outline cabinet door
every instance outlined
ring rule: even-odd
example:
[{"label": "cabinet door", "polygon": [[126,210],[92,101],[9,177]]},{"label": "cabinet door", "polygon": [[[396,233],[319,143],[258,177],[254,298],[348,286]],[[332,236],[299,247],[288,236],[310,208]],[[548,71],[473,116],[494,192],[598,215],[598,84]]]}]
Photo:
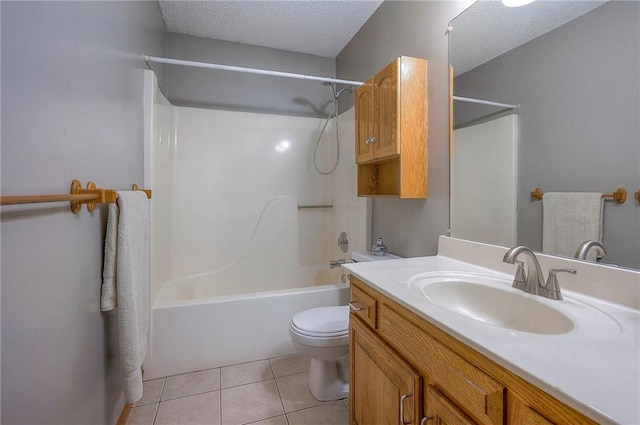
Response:
[{"label": "cabinet door", "polygon": [[356,137],[356,163],[363,163],[374,159],[373,152],[375,142],[372,143],[373,137],[376,137],[376,117],[374,116],[375,88],[373,84],[373,80],[370,80],[356,90],[355,107]]},{"label": "cabinet door", "polygon": [[422,420],[423,424],[434,425],[471,425],[476,424],[462,412],[450,401],[436,389],[432,386],[427,387],[426,408],[426,412],[425,416],[426,420]]},{"label": "cabinet door", "polygon": [[350,318],[350,415],[351,425],[418,425],[420,416],[421,389],[420,378],[416,371],[352,314]]},{"label": "cabinet door", "polygon": [[400,154],[399,125],[399,104],[400,90],[398,79],[398,70],[400,59],[398,59],[387,66],[374,77],[374,81],[376,88],[375,114],[378,121],[378,135],[374,149],[374,159],[380,159],[396,156]]}]

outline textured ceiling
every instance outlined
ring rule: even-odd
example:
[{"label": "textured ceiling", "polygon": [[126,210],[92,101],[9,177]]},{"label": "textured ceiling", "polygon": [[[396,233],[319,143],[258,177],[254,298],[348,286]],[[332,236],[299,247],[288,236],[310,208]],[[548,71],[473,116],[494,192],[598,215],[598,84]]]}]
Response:
[{"label": "textured ceiling", "polygon": [[171,1],[159,0],[160,8],[168,31],[178,33],[268,47],[326,57],[335,58],[345,46],[381,4],[383,0],[347,1],[321,1],[313,0],[279,1]]},{"label": "textured ceiling", "polygon": [[539,0],[525,6],[513,8],[503,6],[500,1],[492,0],[480,0],[452,21],[451,42],[451,60],[454,67],[455,75],[459,75],[472,69],[482,64],[570,21],[606,3],[606,1],[582,0]]}]

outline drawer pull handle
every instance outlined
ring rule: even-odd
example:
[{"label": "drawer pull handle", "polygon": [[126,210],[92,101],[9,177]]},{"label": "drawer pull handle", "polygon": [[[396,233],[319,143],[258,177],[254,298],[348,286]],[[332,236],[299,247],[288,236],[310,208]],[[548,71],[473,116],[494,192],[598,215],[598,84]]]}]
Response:
[{"label": "drawer pull handle", "polygon": [[404,402],[406,398],[412,397],[412,394],[406,394],[401,396],[400,403],[400,420],[401,424],[407,425],[411,424],[412,420],[406,421],[405,422],[404,407]]},{"label": "drawer pull handle", "polygon": [[376,142],[377,140],[375,136],[373,136],[365,140],[365,144],[372,144]]},{"label": "drawer pull handle", "polygon": [[355,313],[356,312],[363,310],[365,308],[359,307],[358,307],[352,302],[349,303],[350,311]]},{"label": "drawer pull handle", "polygon": [[428,417],[423,417],[423,418],[420,423],[420,425],[426,425],[426,423],[434,418],[433,416],[426,416]]}]

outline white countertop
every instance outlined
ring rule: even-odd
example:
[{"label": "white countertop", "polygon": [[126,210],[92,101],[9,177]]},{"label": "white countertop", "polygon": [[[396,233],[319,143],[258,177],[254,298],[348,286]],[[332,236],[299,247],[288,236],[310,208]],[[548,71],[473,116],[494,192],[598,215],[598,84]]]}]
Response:
[{"label": "white countertop", "polygon": [[419,273],[451,271],[466,272],[495,276],[511,282],[514,276],[442,256],[434,256],[377,262],[349,264],[342,266],[375,289],[394,300],[506,368],[596,421],[604,423],[640,424],[640,311],[563,289],[564,301],[554,301],[523,293],[561,310],[574,311],[587,304],[609,317],[601,323],[594,322],[583,326],[578,325],[568,333],[549,335],[521,332],[491,325],[471,319],[435,304],[416,293],[409,283],[410,279]]}]

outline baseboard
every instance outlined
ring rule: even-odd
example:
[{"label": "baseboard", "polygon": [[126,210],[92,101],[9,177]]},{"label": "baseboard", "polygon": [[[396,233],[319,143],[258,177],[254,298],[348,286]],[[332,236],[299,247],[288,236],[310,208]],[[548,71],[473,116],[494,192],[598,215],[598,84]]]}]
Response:
[{"label": "baseboard", "polygon": [[116,425],[125,425],[129,415],[132,406],[133,405],[129,403],[125,403],[123,407],[122,411],[119,417]]}]

